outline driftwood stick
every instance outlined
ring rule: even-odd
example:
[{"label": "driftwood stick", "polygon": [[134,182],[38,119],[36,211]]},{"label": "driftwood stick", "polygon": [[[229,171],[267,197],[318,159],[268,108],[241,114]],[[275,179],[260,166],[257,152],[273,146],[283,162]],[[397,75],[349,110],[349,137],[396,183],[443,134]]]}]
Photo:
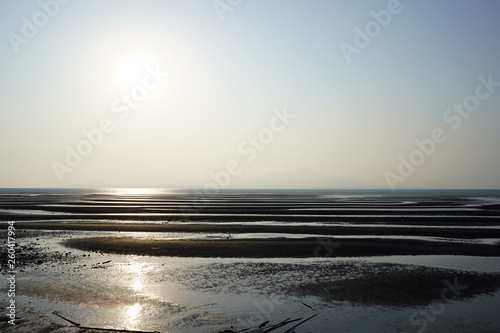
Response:
[{"label": "driftwood stick", "polygon": [[300,320],[301,318],[291,320],[290,318],[287,319],[281,322],[271,326],[263,331],[261,332],[264,333],[270,332],[278,328],[286,325],[293,322]]},{"label": "driftwood stick", "polygon": [[65,317],[61,315],[56,311],[53,311],[52,313],[68,322],[74,326],[80,327],[80,324]]},{"label": "driftwood stick", "polygon": [[315,314],[311,316],[310,317],[305,319],[299,323],[293,326],[284,332],[282,333],[288,333],[292,332],[293,329],[299,326],[309,320],[318,315],[319,314]]},{"label": "driftwood stick", "polygon": [[289,317],[288,319],[284,320],[283,321],[276,324],[269,325],[257,328],[258,329],[249,330],[249,328],[248,328],[241,330],[236,331],[236,333],[246,332],[247,333],[265,333],[270,332],[276,329],[291,323],[292,323],[302,319],[300,318],[291,320]]}]

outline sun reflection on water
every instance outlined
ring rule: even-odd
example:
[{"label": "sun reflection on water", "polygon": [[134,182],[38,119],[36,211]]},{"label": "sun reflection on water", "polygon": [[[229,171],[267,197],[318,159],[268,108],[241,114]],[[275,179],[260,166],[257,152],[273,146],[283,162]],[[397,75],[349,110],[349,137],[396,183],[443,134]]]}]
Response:
[{"label": "sun reflection on water", "polygon": [[173,190],[166,189],[162,188],[115,188],[117,189],[112,189],[112,193],[111,194],[119,196],[151,196],[163,194],[163,195],[175,193]]},{"label": "sun reflection on water", "polygon": [[134,280],[131,285],[132,289],[136,292],[142,292],[143,288],[143,284],[140,276],[136,276]]},{"label": "sun reflection on water", "polygon": [[153,269],[153,266],[147,263],[138,262],[137,258],[133,258],[130,262],[122,266],[123,282],[133,295],[137,302],[133,305],[125,306],[122,313],[123,319],[122,321],[127,329],[137,329],[143,325],[142,313],[145,305],[140,300],[145,296],[144,294],[146,286],[147,273]]},{"label": "sun reflection on water", "polygon": [[141,321],[141,314],[140,316],[141,310],[141,304],[137,303],[136,304],[129,306],[126,307],[124,315],[124,321],[126,325],[124,326],[128,329],[137,329]]},{"label": "sun reflection on water", "polygon": [[134,261],[130,262],[123,267],[124,271],[124,277],[128,277],[123,281],[126,281],[127,286],[132,290],[137,293],[142,293],[144,290],[144,282],[147,277],[147,273],[151,271],[153,267],[147,263],[143,263],[134,260]]}]

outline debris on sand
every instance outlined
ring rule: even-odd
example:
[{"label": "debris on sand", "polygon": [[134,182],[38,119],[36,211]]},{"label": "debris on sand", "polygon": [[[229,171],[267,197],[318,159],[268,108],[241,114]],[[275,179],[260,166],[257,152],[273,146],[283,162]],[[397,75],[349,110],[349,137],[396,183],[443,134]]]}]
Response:
[{"label": "debris on sand", "polygon": [[280,328],[284,328],[288,325],[300,321],[300,322],[279,333],[290,333],[294,332],[294,329],[299,326],[313,318],[317,316],[317,313],[305,319],[300,318],[294,319],[289,318],[280,322],[276,324],[270,324],[269,325],[270,321],[266,321],[261,324],[255,329],[247,328],[236,330],[224,328],[211,331],[213,333],[265,333],[272,332]]}]

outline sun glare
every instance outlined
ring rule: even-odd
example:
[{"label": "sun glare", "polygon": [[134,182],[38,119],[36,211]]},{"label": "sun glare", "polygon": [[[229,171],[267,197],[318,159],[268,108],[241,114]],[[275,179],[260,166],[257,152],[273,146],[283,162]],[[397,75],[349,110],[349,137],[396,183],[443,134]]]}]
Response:
[{"label": "sun glare", "polygon": [[131,89],[135,85],[141,84],[144,77],[147,74],[146,69],[149,66],[151,66],[151,62],[144,56],[135,56],[127,59],[120,63],[117,69],[117,77],[118,81],[122,87],[126,89]]},{"label": "sun glare", "polygon": [[169,191],[165,189],[149,188],[119,188],[117,189],[113,189],[113,193],[114,195],[125,196],[137,196],[152,195],[168,193]]}]

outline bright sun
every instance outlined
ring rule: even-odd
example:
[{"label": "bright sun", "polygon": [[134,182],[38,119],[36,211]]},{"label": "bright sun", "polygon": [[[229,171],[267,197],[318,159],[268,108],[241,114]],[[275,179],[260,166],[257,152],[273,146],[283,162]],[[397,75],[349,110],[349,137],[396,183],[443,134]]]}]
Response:
[{"label": "bright sun", "polygon": [[118,66],[117,73],[117,77],[118,81],[123,88],[129,89],[133,87],[134,85],[141,84],[142,80],[147,73],[146,68],[151,64],[146,57],[142,56],[137,56],[135,57],[131,57],[125,60]]}]

